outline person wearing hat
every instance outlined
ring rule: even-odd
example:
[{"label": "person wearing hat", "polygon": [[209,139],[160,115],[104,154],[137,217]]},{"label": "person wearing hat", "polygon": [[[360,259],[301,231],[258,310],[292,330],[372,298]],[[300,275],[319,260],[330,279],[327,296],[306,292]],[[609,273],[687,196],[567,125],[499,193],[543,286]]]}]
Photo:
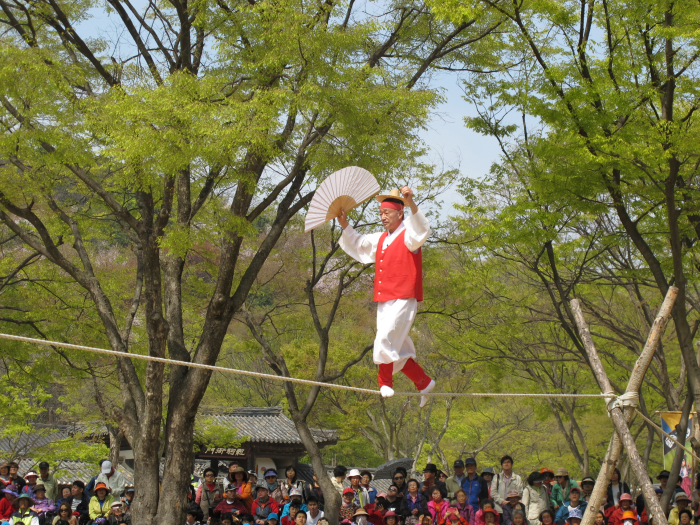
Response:
[{"label": "person wearing hat", "polygon": [[[659,481],[661,487],[665,492],[667,485],[668,481],[670,477],[670,472],[666,470],[662,470],[657,477],[658,482]],[[681,480],[680,476],[675,487],[674,486],[671,502],[679,492],[685,492],[683,488],[680,486]]]},{"label": "person wearing hat", "polygon": [[[367,512],[364,508],[360,508],[353,514],[353,523],[356,525],[366,525],[368,522],[368,518],[369,514]],[[307,521],[308,524],[308,518]]]},{"label": "person wearing hat", "polygon": [[8,485],[2,490],[3,496],[0,502],[0,522],[8,521],[14,512],[18,511],[18,503],[15,501],[18,495],[16,486],[12,484]]},{"label": "person wearing hat", "polygon": [[582,494],[581,496],[582,500],[588,502],[592,493],[593,489],[595,485],[595,479],[589,476],[582,478],[580,485],[582,490]]},{"label": "person wearing hat", "polygon": [[675,504],[668,516],[668,525],[679,525],[679,513],[688,507],[690,503],[690,499],[685,492],[680,492],[676,494],[674,502]]},{"label": "person wearing hat", "polygon": [[522,503],[525,508],[525,517],[529,525],[541,525],[540,518],[541,513],[548,509],[550,504],[548,492],[544,486],[545,476],[538,471],[534,471],[527,477],[527,486],[523,489]]},{"label": "person wearing hat", "polygon": [[277,513],[270,513],[267,518],[266,523],[268,525],[277,525],[279,522],[279,517]]},{"label": "person wearing hat", "polygon": [[557,511],[555,517],[555,523],[558,525],[563,525],[567,520],[572,509],[579,508],[583,513],[587,506],[587,502],[581,500],[581,489],[577,486],[570,488],[568,502],[565,502]]},{"label": "person wearing hat", "polygon": [[[513,525],[513,513],[520,510],[525,516],[526,507],[521,501],[521,496],[519,492],[515,490],[509,490],[506,494],[505,502],[502,506],[502,512],[501,521],[503,525]],[[525,521],[527,523],[526,518]]]},{"label": "person wearing hat", "polygon": [[[324,517],[324,512],[320,508],[318,499],[314,496],[309,496],[306,503],[307,507],[307,525],[316,525],[320,519]],[[364,510],[363,508],[358,510]]]},{"label": "person wearing hat", "polygon": [[270,497],[270,492],[268,484],[264,481],[263,481],[258,484],[256,491],[257,496],[252,505],[252,514],[257,525],[264,525],[271,514],[279,515],[279,506],[278,502]]},{"label": "person wearing hat", "polygon": [[247,510],[245,513],[250,513],[253,501],[252,490],[252,486],[248,479],[248,475],[244,468],[237,466],[229,473],[229,477],[234,480],[227,485],[233,485],[235,488],[234,499],[240,499]]},{"label": "person wearing hat", "polygon": [[471,508],[470,516],[468,520],[471,525],[475,520],[475,515],[480,509],[480,502],[489,498],[489,485],[482,477],[477,474],[477,461],[473,458],[466,458],[465,463],[466,476],[462,483],[462,488],[465,492],[467,496],[467,502]]},{"label": "person wearing hat", "polygon": [[361,485],[361,474],[359,469],[352,469],[347,473],[347,478],[350,483],[350,488],[352,488],[355,494],[355,503],[358,507],[362,508],[370,503],[369,496],[365,489]]},{"label": "person wearing hat", "polygon": [[544,467],[539,471],[545,476],[545,480],[543,485],[547,491],[551,500],[551,495],[553,486],[555,482],[555,475],[554,471],[548,468]]},{"label": "person wearing hat", "polygon": [[557,470],[556,475],[556,482],[552,488],[550,500],[553,509],[556,511],[569,499],[569,493],[572,487],[578,487],[578,486],[575,480],[570,479],[569,474],[567,469],[562,467]]},{"label": "person wearing hat", "polygon": [[26,494],[34,498],[34,488],[37,484],[38,474],[33,471],[28,471],[25,475],[26,484],[21,488],[21,493]]},{"label": "person wearing hat", "polygon": [[263,474],[264,479],[263,483],[268,487],[270,497],[275,500],[278,504],[282,504],[284,500],[284,495],[281,488],[281,484],[279,482],[277,473],[275,469],[267,469]]},{"label": "person wearing hat", "polygon": [[483,516],[483,520],[486,525],[495,525],[498,520],[498,514],[496,510],[492,508],[482,508]]},{"label": "person wearing hat", "polygon": [[282,511],[280,518],[282,519],[289,515],[289,511],[291,503],[298,503],[300,511],[305,513],[308,509],[306,504],[302,500],[302,494],[300,490],[295,486],[293,486],[290,491],[289,494],[290,501],[285,504]]},{"label": "person wearing hat", "polygon": [[43,484],[46,490],[46,497],[54,501],[55,501],[57,497],[57,493],[58,485],[56,480],[52,473],[50,473],[50,467],[49,462],[43,461],[39,463],[39,472],[40,476],[37,482]]},{"label": "person wearing hat", "polygon": [[121,501],[114,501],[111,505],[111,509],[108,521],[109,525],[118,525],[121,523],[126,523],[127,525],[131,525],[131,515],[124,513],[124,507]]},{"label": "person wearing hat", "polygon": [[483,469],[482,474],[480,474],[486,483],[488,487],[489,498],[491,498],[491,487],[492,481],[496,473],[492,467],[487,467]]},{"label": "person wearing hat", "polygon": [[9,522],[10,525],[17,525],[21,524],[26,525],[39,525],[40,521],[38,515],[30,509],[30,506],[34,504],[34,500],[28,493],[21,493],[15,500],[18,510],[11,515]]},{"label": "person wearing hat", "polygon": [[226,487],[224,496],[214,509],[211,515],[218,519],[224,514],[231,514],[235,516],[250,513],[244,502],[238,493],[238,489],[235,484],[229,483]]},{"label": "person wearing hat", "polygon": [[507,493],[514,490],[521,494],[524,488],[522,478],[517,474],[513,472],[513,466],[514,462],[512,456],[506,455],[500,459],[501,471],[492,479],[490,491],[491,498],[495,501],[497,512],[502,513],[502,508],[507,502]]},{"label": "person wearing hat", "polygon": [[462,485],[466,478],[464,461],[461,459],[456,459],[453,464],[453,475],[447,478],[445,482],[447,493],[447,497],[453,505],[456,503],[456,492],[462,488]]},{"label": "person wearing hat", "polygon": [[572,525],[578,525],[581,523],[583,516],[583,510],[577,508],[573,508],[569,513],[566,522]]},{"label": "person wearing hat", "polygon": [[435,464],[429,462],[423,470],[424,481],[419,485],[419,490],[426,498],[429,502],[432,490],[435,486],[439,488],[444,499],[448,496],[448,491],[445,483],[440,481],[436,478],[438,470]]},{"label": "person wearing hat", "polygon": [[47,513],[54,513],[56,509],[56,506],[52,500],[46,497],[46,490],[44,484],[37,484],[34,488],[34,496],[35,504],[31,508],[41,519],[47,515]]},{"label": "person wearing hat", "polygon": [[111,461],[107,460],[102,463],[101,468],[101,472],[97,477],[94,484],[103,483],[110,489],[112,495],[116,498],[120,498],[126,488],[126,481],[124,476],[122,473],[115,469]]},{"label": "person wearing hat", "polygon": [[[431,234],[429,223],[413,200],[413,191],[406,186],[398,190],[391,190],[390,194],[376,196],[380,203],[380,216],[385,232],[362,235],[358,234],[349,224],[344,209],[338,219],[344,231],[339,241],[341,248],[354,259],[364,264],[375,263],[374,302],[378,302],[377,315],[377,332],[374,344],[373,360],[379,366],[378,381],[382,397],[393,397],[393,375],[400,372],[407,376],[421,393],[426,394],[434,389],[435,383],[415,361],[416,351],[409,334],[417,312],[417,303],[423,300],[422,277],[422,257],[421,248]],[[411,209],[412,215],[404,221],[404,209],[408,205]],[[421,396],[420,407],[427,403],[427,396]]]},{"label": "person wearing hat", "polygon": [[107,518],[110,513],[112,504],[115,501],[113,496],[110,492],[109,487],[103,482],[97,482],[94,487],[94,494],[90,500],[89,507],[89,513],[92,520],[99,518]]},{"label": "person wearing hat", "polygon": [[340,510],[340,519],[348,519],[352,520],[353,515],[357,511],[359,507],[355,503],[355,493],[352,489],[348,487],[343,490],[342,497],[342,502]]},{"label": "person wearing hat", "polygon": [[205,469],[203,474],[204,480],[200,485],[197,490],[195,501],[201,508],[203,512],[203,520],[207,520],[215,508],[221,500],[223,491],[223,487],[217,483],[215,470],[209,467]]},{"label": "person wearing hat", "polygon": [[[125,490],[124,497],[124,502],[125,506],[128,510],[131,505],[132,505],[135,494],[135,488],[132,486],[127,486]],[[192,497],[192,501],[194,501],[196,495],[196,491]]]},{"label": "person wearing hat", "polygon": [[391,511],[387,511],[384,516],[383,519],[385,525],[398,525],[399,523],[399,517],[395,512]]},{"label": "person wearing hat", "polygon": [[[633,510],[632,506],[633,500],[629,493],[625,493],[620,495],[618,506],[612,506],[605,511],[608,525],[622,525],[623,519],[623,514],[627,511]],[[639,525],[638,521],[633,525]]]}]

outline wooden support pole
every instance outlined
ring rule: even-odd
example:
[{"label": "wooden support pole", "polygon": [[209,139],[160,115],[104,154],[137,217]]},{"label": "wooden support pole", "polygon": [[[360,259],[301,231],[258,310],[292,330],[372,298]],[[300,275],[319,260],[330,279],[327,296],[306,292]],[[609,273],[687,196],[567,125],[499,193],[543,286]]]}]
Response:
[{"label": "wooden support pole", "polygon": [[[653,516],[655,525],[667,525],[667,521],[660,507],[647,473],[631,436],[628,425],[634,412],[633,407],[627,407],[623,410],[617,407],[610,412],[616,431],[612,437],[582,521],[581,525],[593,525],[598,510],[602,504],[617,461],[624,445],[628,452],[634,471],[643,487],[643,491],[647,505]],[[636,363],[631,375],[625,393],[638,393],[644,377],[668,322],[679,290],[670,286],[656,318],[653,323],[643,350]],[[614,392],[593,343],[590,332],[577,299],[572,299],[571,304],[580,336],[588,355],[593,372],[604,392]],[[633,455],[638,463],[635,467]],[[661,512],[659,517],[655,511]],[[634,448],[634,453],[629,447]]]}]

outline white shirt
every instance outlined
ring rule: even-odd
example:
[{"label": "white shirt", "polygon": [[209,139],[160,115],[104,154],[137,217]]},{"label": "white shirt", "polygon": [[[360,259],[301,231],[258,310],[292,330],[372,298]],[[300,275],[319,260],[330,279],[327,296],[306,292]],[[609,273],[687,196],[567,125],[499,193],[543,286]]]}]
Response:
[{"label": "white shirt", "polygon": [[[380,238],[384,232],[362,235],[357,233],[349,224],[344,230],[339,242],[341,248],[354,259],[364,264],[374,263],[376,259],[376,254]],[[407,218],[392,232],[388,233],[382,248],[389,246],[398,236],[405,229],[404,244],[410,251],[415,253],[426,241],[432,232],[427,219],[419,209],[418,211]]]},{"label": "white shirt", "polygon": [[319,520],[324,517],[324,512],[320,510],[319,509],[317,517],[313,519],[309,511],[306,513],[307,517],[307,525],[316,525]]}]

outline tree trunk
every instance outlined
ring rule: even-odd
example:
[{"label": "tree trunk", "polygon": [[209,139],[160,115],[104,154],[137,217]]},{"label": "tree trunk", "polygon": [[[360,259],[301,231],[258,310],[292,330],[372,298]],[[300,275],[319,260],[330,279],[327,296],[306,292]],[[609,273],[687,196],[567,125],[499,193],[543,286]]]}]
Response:
[{"label": "tree trunk", "polygon": [[[682,465],[682,461],[686,453],[680,446],[676,445],[676,451],[665,491],[660,500],[660,504],[663,509],[668,508],[668,505],[674,493],[675,488],[679,479],[680,470]],[[677,432],[677,439],[681,444],[685,445],[688,422],[694,399],[692,395],[687,395],[682,411],[681,419],[676,428]]]},{"label": "tree trunk", "polygon": [[315,474],[324,497],[324,515],[332,525],[339,522],[339,511],[341,504],[341,497],[332,483],[326,470],[320,450],[313,438],[306,421],[298,410],[290,410],[291,415],[297,431],[311,460],[313,468]]},{"label": "tree trunk", "polygon": [[[657,346],[665,329],[678,293],[678,289],[672,286],[668,291],[650,331],[645,346],[636,363],[629,380],[626,392],[638,392],[647,369],[650,364]],[[581,525],[592,525],[595,520],[596,514],[602,503],[616,463],[622,450],[622,442],[618,433],[614,433],[610,443],[585,513]],[[601,387],[607,391],[613,391],[593,343],[590,332],[586,323],[578,299],[572,299],[571,304],[582,341],[589,356],[591,367]],[[630,420],[634,410],[629,409],[625,410],[625,423]],[[652,505],[658,506],[658,501],[653,493],[653,501],[647,501],[648,508],[653,509]],[[642,483],[649,483],[648,476],[638,479]],[[655,521],[656,525],[660,525],[660,521]],[[602,384],[600,380],[604,380],[606,384]]]}]

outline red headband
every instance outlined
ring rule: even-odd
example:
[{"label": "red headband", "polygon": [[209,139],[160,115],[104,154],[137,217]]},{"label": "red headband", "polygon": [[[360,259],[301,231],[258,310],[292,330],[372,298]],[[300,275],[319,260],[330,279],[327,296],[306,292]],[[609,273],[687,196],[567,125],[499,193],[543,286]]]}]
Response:
[{"label": "red headband", "polygon": [[380,205],[380,209],[394,209],[398,211],[402,211],[404,207],[403,203],[388,201],[390,200],[383,200]]}]

